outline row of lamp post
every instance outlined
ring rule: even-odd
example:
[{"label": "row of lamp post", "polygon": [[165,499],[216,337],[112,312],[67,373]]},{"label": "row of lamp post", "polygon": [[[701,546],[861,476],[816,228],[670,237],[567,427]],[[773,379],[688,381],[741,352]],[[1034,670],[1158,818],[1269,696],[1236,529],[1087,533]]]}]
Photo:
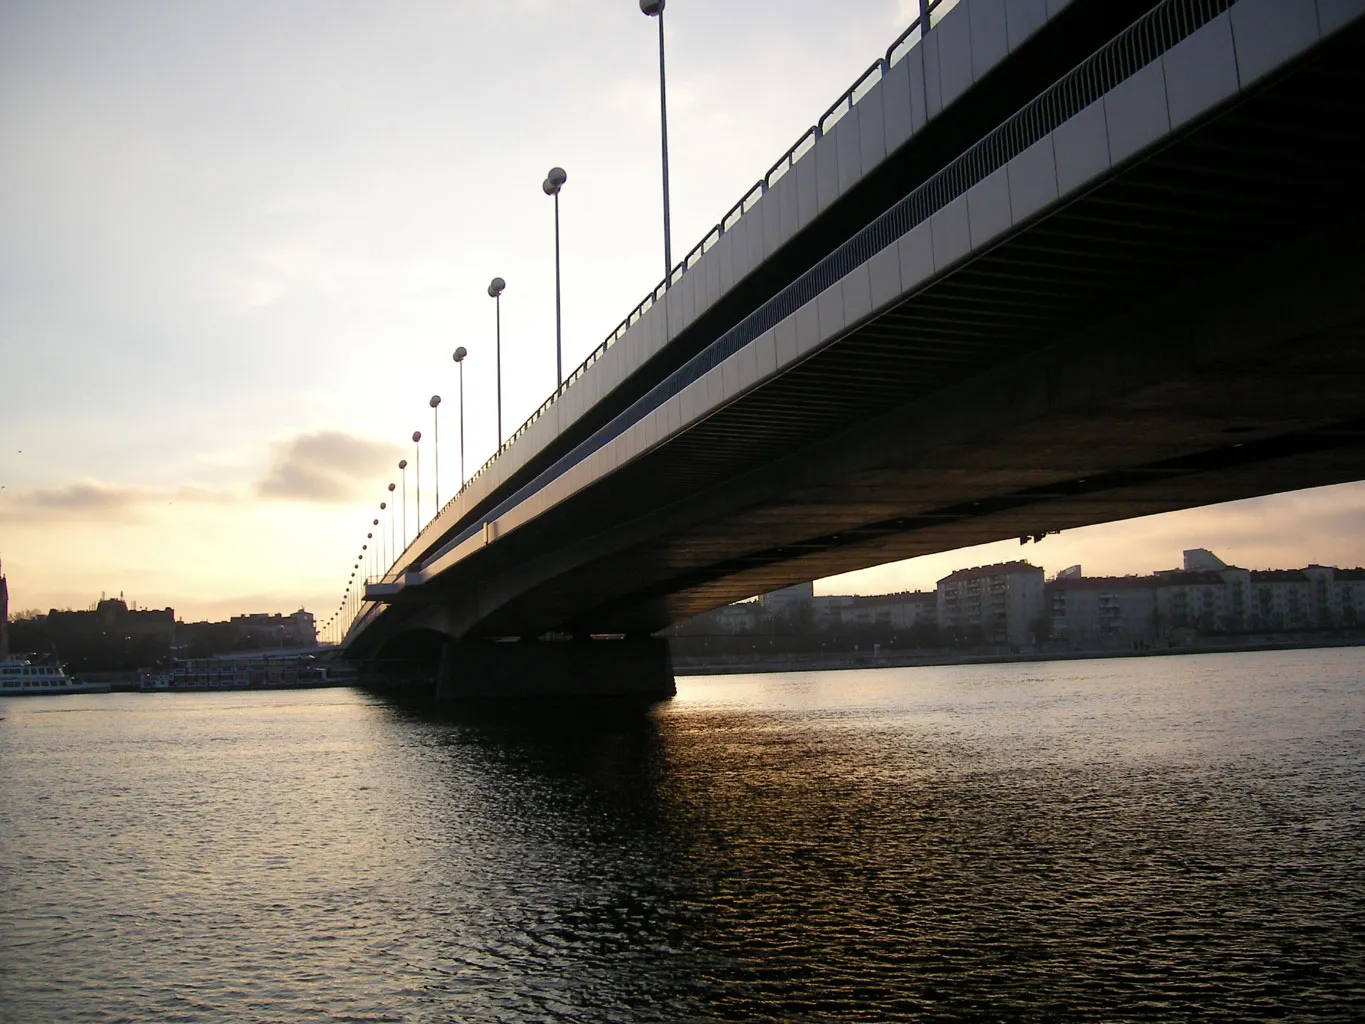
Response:
[{"label": "row of lamp post", "polygon": [[[327,624],[338,642],[344,635],[342,614],[359,607],[362,590],[357,587],[356,575],[372,556],[377,568],[397,560],[397,540],[394,524],[393,495],[398,485],[390,481],[387,487],[390,501],[380,503],[380,510],[389,510],[389,544],[381,544],[367,556],[375,530],[369,531],[358,555],[341,602]],[[664,28],[663,17],[666,0],[639,0],[639,8],[646,16],[658,18],[663,210],[663,234],[666,288],[672,275]],[[556,166],[550,169],[541,188],[554,200],[555,254],[556,381],[556,393],[563,384],[559,195],[568,178],[563,168]],[[495,300],[495,363],[498,448],[503,445],[501,370],[501,296],[507,285],[502,277],[494,277],[488,288],[488,295]],[[454,352],[452,357],[459,370],[460,490],[465,484],[465,459],[463,397],[463,365],[469,351],[461,345]],[[433,412],[433,456],[435,479],[435,513],[439,515],[439,395],[433,395],[428,402]],[[421,431],[414,431],[411,438],[414,445],[414,464],[417,531],[421,532],[420,467]],[[402,485],[402,538],[404,551],[408,546],[406,494],[407,459],[398,462]],[[373,519],[371,526],[377,530],[380,526],[380,519]]]},{"label": "row of lamp post", "polygon": [[339,605],[321,627],[323,634],[335,642],[340,640],[351,618],[357,612],[363,596],[363,583],[369,574],[378,575],[388,562],[394,541],[394,509],[391,502],[396,485],[391,483],[388,487],[390,499],[379,503],[378,508],[381,514],[387,510],[389,514],[388,533],[386,537],[381,518],[373,518],[357,556]]}]

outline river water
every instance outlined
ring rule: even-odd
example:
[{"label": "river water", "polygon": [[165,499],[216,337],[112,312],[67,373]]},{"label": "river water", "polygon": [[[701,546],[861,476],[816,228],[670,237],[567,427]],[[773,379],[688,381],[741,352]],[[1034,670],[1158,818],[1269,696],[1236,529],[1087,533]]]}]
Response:
[{"label": "river water", "polygon": [[47,697],[0,701],[0,1021],[904,1021],[1365,1020],[1365,650],[1333,650],[680,679],[678,697],[660,705],[484,706],[438,715],[351,690]]}]

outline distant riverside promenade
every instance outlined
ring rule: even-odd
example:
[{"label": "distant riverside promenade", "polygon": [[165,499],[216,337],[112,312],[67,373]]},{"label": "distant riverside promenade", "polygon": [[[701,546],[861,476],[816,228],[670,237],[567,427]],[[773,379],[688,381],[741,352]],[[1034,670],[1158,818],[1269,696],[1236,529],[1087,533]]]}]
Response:
[{"label": "distant riverside promenade", "polygon": [[1209,637],[1178,646],[1151,647],[1142,649],[1089,649],[966,650],[950,648],[829,650],[816,652],[754,653],[750,655],[674,656],[673,669],[677,676],[773,673],[953,665],[1064,661],[1132,657],[1144,657],[1365,646],[1365,631],[1340,635],[1290,634],[1261,637]]}]

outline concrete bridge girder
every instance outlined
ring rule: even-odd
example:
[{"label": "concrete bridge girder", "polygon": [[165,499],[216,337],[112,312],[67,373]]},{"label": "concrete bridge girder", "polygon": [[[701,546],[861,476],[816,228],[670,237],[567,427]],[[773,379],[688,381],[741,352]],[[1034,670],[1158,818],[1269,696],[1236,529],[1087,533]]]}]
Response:
[{"label": "concrete bridge girder", "polygon": [[[1222,315],[1197,314],[1175,296],[1164,303],[1166,320],[1153,315],[1143,329],[1104,325],[988,372],[911,408],[840,434],[776,463],[540,559],[521,562],[501,577],[501,596],[524,595],[557,578],[570,585],[590,608],[594,577],[608,593],[611,577],[601,560],[620,552],[637,578],[650,566],[662,584],[681,567],[742,557],[754,551],[901,516],[909,518],[1014,491],[1084,479],[1109,469],[1135,466],[1329,424],[1360,409],[1365,380],[1337,364],[1329,374],[1315,374],[1311,365],[1262,378],[1275,390],[1317,381],[1300,395],[1283,393],[1270,405],[1227,371],[1232,363],[1249,363],[1278,342],[1301,341],[1294,358],[1302,365],[1312,359],[1314,337],[1328,336],[1331,350],[1340,346],[1332,332],[1359,327],[1365,314],[1360,293],[1341,286],[1363,266],[1317,267],[1306,252],[1287,252],[1318,290],[1286,292],[1283,275],[1248,277],[1241,267],[1227,275]],[[1079,524],[1064,511],[1079,500],[1060,493],[1006,512],[977,514],[968,537],[963,537],[965,519],[949,520],[935,533],[878,538],[840,551],[835,566],[826,552],[790,558],[776,574],[771,566],[731,575],[726,583],[701,583],[696,603],[711,606],[793,582],[925,552]],[[1129,482],[1105,512],[1090,497],[1084,518],[1101,521],[1183,507],[1165,483],[1152,488]],[[1110,433],[1109,452],[1080,459],[1067,449],[1066,433],[1089,440]],[[1257,424],[1246,433],[1225,434],[1228,422]],[[678,607],[654,612],[666,621],[693,609]],[[1221,374],[1212,386],[1197,383],[1203,372]],[[1210,390],[1226,393],[1216,414]],[[1240,493],[1262,492],[1251,481]],[[629,617],[611,623],[625,629]]]},{"label": "concrete bridge girder", "polygon": [[[585,609],[613,589],[612,561],[626,556],[632,573],[652,564],[656,584],[698,560],[721,561],[785,542],[797,544],[811,536],[984,499],[1002,492],[1075,480],[1117,466],[1138,466],[1185,454],[1324,425],[1358,407],[1359,379],[1335,369],[1298,393],[1284,385],[1312,378],[1310,340],[1297,347],[1298,374],[1266,373],[1260,361],[1290,340],[1320,337],[1365,320],[1365,294],[1349,286],[1365,277],[1365,265],[1338,260],[1332,238],[1317,236],[1279,254],[1298,274],[1292,279],[1267,264],[1240,266],[1153,305],[1142,317],[1099,324],[870,424],[862,424],[776,463],[633,521],[616,518],[608,530],[578,532],[576,540],[537,557],[521,557],[515,531],[470,561],[467,574],[452,575],[445,598],[419,612],[412,622],[456,637],[502,618],[537,618],[525,596],[556,580],[577,592]],[[1045,528],[1077,525],[1063,513],[1068,496],[1061,494],[1010,511],[974,516],[974,538],[999,539]],[[827,554],[791,558],[775,583],[770,568],[732,575],[728,584],[703,584],[695,599],[704,604],[829,571]],[[1099,520],[1174,507],[1160,487],[1143,498],[1131,482],[1107,514],[1089,497],[1087,517]],[[853,559],[872,565],[900,555],[909,539],[876,538],[839,554],[843,568]],[[1111,452],[1078,462],[1063,452],[1067,432],[1092,440],[1109,430]],[[1263,391],[1228,369],[1236,363],[1282,393],[1269,405]],[[1201,373],[1215,373],[1219,412],[1198,380]],[[1229,418],[1257,425],[1248,433],[1224,434]],[[922,481],[922,496],[904,493],[906,477]],[[1111,431],[1115,415],[1128,425],[1123,435]],[[981,440],[1009,437],[1008,450]],[[943,530],[962,532],[962,523],[945,522]],[[921,543],[943,544],[922,530]],[[550,595],[543,605],[560,605],[561,598]],[[604,625],[630,626],[624,618]]]}]

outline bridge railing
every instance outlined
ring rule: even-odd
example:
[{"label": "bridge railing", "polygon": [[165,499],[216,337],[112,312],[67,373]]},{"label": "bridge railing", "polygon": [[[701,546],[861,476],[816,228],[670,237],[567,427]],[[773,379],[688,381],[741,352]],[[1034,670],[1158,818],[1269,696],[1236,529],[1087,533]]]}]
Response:
[{"label": "bridge railing", "polygon": [[758,201],[771,187],[813,149],[818,140],[853,108],[892,67],[906,56],[922,39],[926,29],[957,4],[959,0],[920,0],[920,13],[876,61],[855,80],[810,128],[805,131],[772,166],[674,267],[670,272],[565,379],[556,389],[499,447],[462,485],[455,495],[437,512],[437,516],[453,506],[468,487],[490,470],[495,461],[546,414],[567,389],[575,383],[665,295]]}]

